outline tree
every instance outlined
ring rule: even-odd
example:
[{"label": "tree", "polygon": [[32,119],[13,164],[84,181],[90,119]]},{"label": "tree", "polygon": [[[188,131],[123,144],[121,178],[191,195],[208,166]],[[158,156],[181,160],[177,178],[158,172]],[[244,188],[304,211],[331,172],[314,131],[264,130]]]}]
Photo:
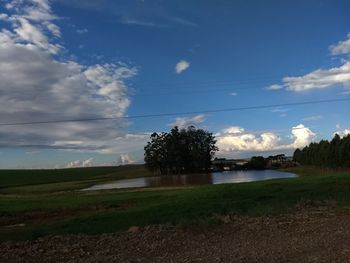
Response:
[{"label": "tree", "polygon": [[266,165],[266,161],[264,157],[262,156],[253,156],[249,162],[248,161],[247,167],[250,169],[257,169],[255,170],[265,169]]},{"label": "tree", "polygon": [[326,140],[322,140],[317,143],[310,143],[309,146],[304,147],[302,150],[296,149],[293,156],[293,160],[303,165],[313,165],[322,167],[343,168],[350,168],[350,134],[342,138],[337,134],[335,134],[333,139],[330,142]]},{"label": "tree", "polygon": [[178,127],[174,127],[169,133],[153,133],[150,138],[150,140],[145,147],[144,159],[146,166],[151,170],[163,174],[177,174],[187,172],[205,172],[209,170],[211,165],[211,161],[215,153],[218,149],[215,145],[216,141],[212,133],[191,126],[186,129],[179,130]]},{"label": "tree", "polygon": [[302,152],[298,147],[294,152],[293,157],[293,161],[295,162],[300,163],[302,158]]}]

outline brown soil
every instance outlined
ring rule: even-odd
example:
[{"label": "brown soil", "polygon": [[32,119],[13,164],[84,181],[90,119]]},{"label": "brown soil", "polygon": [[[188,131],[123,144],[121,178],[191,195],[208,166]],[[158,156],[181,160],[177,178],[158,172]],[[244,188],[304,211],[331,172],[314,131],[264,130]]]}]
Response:
[{"label": "brown soil", "polygon": [[93,236],[83,235],[78,235],[47,237],[33,241],[0,243],[0,262],[157,262],[350,262],[350,213],[325,209],[306,212],[299,212],[289,215],[274,217],[244,217],[230,216],[218,217],[223,223],[213,227],[189,229],[179,229],[169,226],[153,226],[142,228],[133,227],[130,232],[115,234],[105,234]]},{"label": "brown soil", "polygon": [[29,223],[37,223],[44,222],[48,220],[60,220],[66,218],[73,217],[79,214],[84,213],[94,213],[104,211],[108,211],[118,209],[124,209],[132,206],[128,204],[116,205],[107,205],[99,204],[97,205],[84,206],[77,208],[69,208],[54,210],[33,211],[23,212],[18,214],[6,215],[0,215],[0,226],[13,225],[19,224],[24,222],[28,224]]}]

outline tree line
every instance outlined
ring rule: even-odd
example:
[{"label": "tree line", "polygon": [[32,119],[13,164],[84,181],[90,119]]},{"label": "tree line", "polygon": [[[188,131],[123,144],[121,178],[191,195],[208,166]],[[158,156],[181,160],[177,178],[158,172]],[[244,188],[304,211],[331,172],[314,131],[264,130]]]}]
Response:
[{"label": "tree line", "polygon": [[191,126],[186,129],[179,129],[178,127],[174,127],[169,133],[154,133],[150,136],[150,140],[144,148],[145,152],[144,157],[146,167],[153,171],[162,174],[178,174],[183,173],[208,172],[211,166],[211,161],[215,153],[219,149],[215,146],[216,140],[212,133]]},{"label": "tree line", "polygon": [[313,165],[322,167],[337,168],[350,168],[350,134],[342,138],[336,133],[334,137],[331,141],[326,140],[322,140],[317,143],[314,142],[310,144],[302,149],[296,149],[293,155],[293,160],[298,163],[302,165]]}]

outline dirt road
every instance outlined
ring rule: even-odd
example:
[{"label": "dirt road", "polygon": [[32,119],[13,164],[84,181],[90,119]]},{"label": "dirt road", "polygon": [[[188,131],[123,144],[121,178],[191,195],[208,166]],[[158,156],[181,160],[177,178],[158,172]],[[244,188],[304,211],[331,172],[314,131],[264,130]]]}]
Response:
[{"label": "dirt road", "polygon": [[208,228],[180,229],[169,226],[152,226],[141,229],[135,228],[128,232],[116,234],[106,234],[93,236],[81,235],[75,235],[56,237],[46,237],[34,241],[20,242],[8,242],[0,244],[0,262],[157,262],[350,262],[350,213],[325,209],[306,212],[298,212],[290,215],[275,217],[239,217],[231,216],[221,217],[222,224]]}]

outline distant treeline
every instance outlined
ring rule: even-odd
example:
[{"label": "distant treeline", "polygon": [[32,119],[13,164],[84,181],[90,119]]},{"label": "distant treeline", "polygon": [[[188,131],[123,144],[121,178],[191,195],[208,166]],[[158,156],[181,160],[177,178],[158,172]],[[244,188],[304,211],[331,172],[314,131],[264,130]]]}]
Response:
[{"label": "distant treeline", "polygon": [[295,164],[292,160],[292,157],[288,157],[283,154],[279,154],[277,155],[273,155],[266,158],[262,156],[254,156],[249,159],[249,161],[243,159],[241,160],[228,159],[222,158],[218,158],[214,159],[212,167],[214,171],[237,170],[255,170],[272,169],[287,168],[295,166]]},{"label": "distant treeline", "polygon": [[322,167],[337,168],[350,168],[350,134],[342,138],[338,135],[337,133],[331,141],[323,140],[317,143],[311,143],[307,146],[301,150],[299,149],[295,150],[293,157],[294,161],[302,165],[313,165]]},{"label": "distant treeline", "polygon": [[290,157],[288,157],[283,154],[277,154],[279,155],[270,156],[266,158],[262,156],[253,156],[248,163],[240,167],[236,167],[239,169],[241,168],[251,170],[251,169],[255,170],[264,169],[272,169],[285,168],[292,167],[295,165]]}]

